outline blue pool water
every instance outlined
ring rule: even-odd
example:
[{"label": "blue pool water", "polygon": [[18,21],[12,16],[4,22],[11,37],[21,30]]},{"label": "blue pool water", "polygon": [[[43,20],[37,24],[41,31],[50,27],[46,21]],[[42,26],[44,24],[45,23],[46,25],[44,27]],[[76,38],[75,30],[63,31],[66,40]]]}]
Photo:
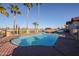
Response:
[{"label": "blue pool water", "polygon": [[45,33],[40,33],[42,34],[31,35],[33,36],[23,37],[24,36],[20,37],[19,37],[15,39],[11,40],[11,43],[15,45],[22,46],[34,46],[38,45],[43,46],[54,46],[58,37],[58,34],[54,33],[53,34],[49,33],[51,34]]}]

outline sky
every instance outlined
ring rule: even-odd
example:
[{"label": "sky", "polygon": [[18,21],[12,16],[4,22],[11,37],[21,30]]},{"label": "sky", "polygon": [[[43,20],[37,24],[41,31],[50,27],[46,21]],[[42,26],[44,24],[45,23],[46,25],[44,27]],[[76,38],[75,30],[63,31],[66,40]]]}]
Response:
[{"label": "sky", "polygon": [[[68,21],[72,18],[78,16],[79,16],[79,4],[77,3],[73,3],[75,4],[71,3],[67,4],[69,3],[42,3],[42,5],[40,5],[40,15],[39,24],[39,28],[44,28],[49,27],[53,28],[62,27],[66,22],[67,21]],[[26,7],[21,3],[15,5],[19,5],[18,6],[20,9],[22,14],[20,15],[17,14],[16,17],[16,22],[18,26],[22,27],[26,27],[27,19],[26,12],[27,14],[26,10],[27,11]],[[13,15],[10,11],[9,9],[5,10],[9,13],[9,17],[3,16],[5,15],[0,14],[0,25],[1,29],[3,26],[5,28],[7,26],[12,28],[13,26]],[[37,13],[38,15],[37,11],[37,7],[38,8],[35,3],[34,5],[33,3],[33,6],[30,10],[28,21],[28,24],[29,28],[33,28],[33,22],[37,20],[38,18]],[[8,4],[8,3],[6,4],[1,4],[6,8],[11,5]]]}]

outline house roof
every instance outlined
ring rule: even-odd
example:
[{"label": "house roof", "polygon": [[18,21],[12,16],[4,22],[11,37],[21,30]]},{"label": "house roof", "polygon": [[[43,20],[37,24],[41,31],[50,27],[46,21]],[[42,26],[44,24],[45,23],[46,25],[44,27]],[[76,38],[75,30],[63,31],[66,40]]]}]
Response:
[{"label": "house roof", "polygon": [[79,21],[79,16],[75,17],[71,19],[74,20]]},{"label": "house roof", "polygon": [[66,22],[66,25],[71,24],[71,23],[79,21],[79,16],[75,17],[70,19],[72,20]]}]

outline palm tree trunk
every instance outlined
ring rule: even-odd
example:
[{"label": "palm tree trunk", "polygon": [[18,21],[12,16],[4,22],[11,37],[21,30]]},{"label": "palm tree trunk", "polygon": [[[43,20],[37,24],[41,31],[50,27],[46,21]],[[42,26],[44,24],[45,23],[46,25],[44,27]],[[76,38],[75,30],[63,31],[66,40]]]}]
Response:
[{"label": "palm tree trunk", "polygon": [[38,4],[38,20],[39,22],[40,14],[40,4]]},{"label": "palm tree trunk", "polygon": [[14,29],[14,33],[16,30],[16,13],[14,13],[14,23],[13,27]]},{"label": "palm tree trunk", "polygon": [[35,25],[35,31],[37,34],[37,25]]},{"label": "palm tree trunk", "polygon": [[26,24],[26,33],[29,33],[28,25],[29,15],[29,8],[27,8],[27,13]]},{"label": "palm tree trunk", "polygon": [[36,34],[36,25],[34,23],[34,31]]},{"label": "palm tree trunk", "polygon": [[[37,18],[36,22],[39,23],[40,17],[40,4],[38,4],[38,20]],[[38,32],[38,26],[36,24],[36,32]]]},{"label": "palm tree trunk", "polygon": [[27,7],[27,19],[26,23],[27,21],[26,26],[27,24],[26,28],[28,29],[28,25],[29,13],[29,9]]}]

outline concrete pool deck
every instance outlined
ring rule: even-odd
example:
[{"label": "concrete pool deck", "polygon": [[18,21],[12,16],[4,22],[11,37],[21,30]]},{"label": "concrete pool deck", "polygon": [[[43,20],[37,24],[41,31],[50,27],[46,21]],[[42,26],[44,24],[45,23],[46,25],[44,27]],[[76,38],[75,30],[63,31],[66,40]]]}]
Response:
[{"label": "concrete pool deck", "polygon": [[71,38],[73,37],[69,35],[71,34],[66,33],[62,33],[67,37],[63,38],[58,38],[58,39],[55,46],[48,47],[46,46],[36,46],[22,47],[13,45],[9,42],[5,43],[1,48],[0,46],[0,57],[1,55],[4,56],[10,55],[15,56],[79,56],[79,41],[78,41],[73,38]]},{"label": "concrete pool deck", "polygon": [[11,44],[10,41],[11,40],[17,37],[15,34],[14,36],[2,37],[4,38],[0,39],[0,56],[4,56],[11,55],[13,51],[13,48],[14,50],[17,46]]}]

